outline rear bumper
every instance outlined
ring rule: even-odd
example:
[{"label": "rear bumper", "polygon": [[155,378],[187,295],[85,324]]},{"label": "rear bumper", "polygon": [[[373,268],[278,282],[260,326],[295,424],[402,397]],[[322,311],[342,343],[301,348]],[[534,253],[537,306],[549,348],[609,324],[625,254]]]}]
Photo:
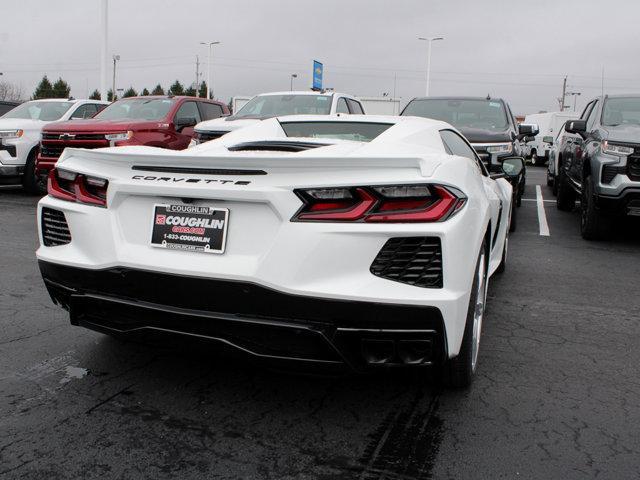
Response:
[{"label": "rear bumper", "polygon": [[115,268],[95,270],[66,266],[40,260],[39,265],[46,286],[54,302],[69,310],[71,323],[107,333],[143,337],[161,334],[195,338],[225,344],[253,357],[341,365],[360,370],[378,366],[422,366],[440,363],[447,358],[446,335],[441,310],[432,306],[400,305],[331,299],[289,294],[248,282],[185,276],[126,268]]}]

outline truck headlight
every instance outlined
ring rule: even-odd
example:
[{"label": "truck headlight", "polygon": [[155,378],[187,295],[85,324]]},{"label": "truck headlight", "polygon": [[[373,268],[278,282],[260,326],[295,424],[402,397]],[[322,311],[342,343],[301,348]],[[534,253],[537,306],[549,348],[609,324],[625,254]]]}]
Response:
[{"label": "truck headlight", "polygon": [[503,143],[501,144],[497,144],[488,146],[486,149],[487,153],[492,154],[509,154],[513,151],[513,147],[511,143]]},{"label": "truck headlight", "polygon": [[602,152],[608,154],[620,156],[627,156],[634,153],[634,148],[629,146],[622,145],[609,143],[606,139],[601,144]]},{"label": "truck headlight", "polygon": [[24,132],[21,128],[16,130],[6,130],[0,131],[0,139],[6,139],[19,138],[23,136]]},{"label": "truck headlight", "polygon": [[105,134],[105,139],[111,141],[120,141],[127,140],[131,139],[133,135],[133,131],[125,131],[127,132],[122,132],[110,134]]}]

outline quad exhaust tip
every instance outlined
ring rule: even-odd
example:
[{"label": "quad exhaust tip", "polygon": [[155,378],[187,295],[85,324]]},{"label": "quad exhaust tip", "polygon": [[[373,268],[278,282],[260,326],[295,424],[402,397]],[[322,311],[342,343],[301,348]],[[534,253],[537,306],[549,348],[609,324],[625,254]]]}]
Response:
[{"label": "quad exhaust tip", "polygon": [[426,365],[432,363],[433,344],[431,340],[422,339],[418,340],[367,339],[362,339],[361,348],[363,357],[366,363],[370,365]]}]

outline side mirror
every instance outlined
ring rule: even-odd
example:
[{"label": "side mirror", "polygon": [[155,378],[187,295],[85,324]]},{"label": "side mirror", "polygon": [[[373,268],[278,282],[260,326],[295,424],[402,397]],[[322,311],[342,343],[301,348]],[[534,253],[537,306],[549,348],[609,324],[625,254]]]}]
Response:
[{"label": "side mirror", "polygon": [[518,177],[525,168],[525,163],[523,157],[509,157],[504,159],[501,165],[503,173],[508,177]]},{"label": "side mirror", "polygon": [[519,128],[519,134],[520,138],[523,138],[527,136],[536,136],[539,132],[539,128],[537,124],[520,124],[518,128]]},{"label": "side mirror", "polygon": [[185,128],[187,127],[191,127],[195,126],[197,122],[195,118],[191,117],[183,117],[181,118],[176,118],[174,122],[175,127],[176,131],[180,131]]},{"label": "side mirror", "polygon": [[568,133],[577,134],[582,136],[585,135],[587,130],[586,125],[586,120],[570,120],[565,123],[565,131]]},{"label": "side mirror", "polygon": [[542,140],[543,140],[544,143],[553,144],[554,142],[554,138],[551,136],[544,136]]}]

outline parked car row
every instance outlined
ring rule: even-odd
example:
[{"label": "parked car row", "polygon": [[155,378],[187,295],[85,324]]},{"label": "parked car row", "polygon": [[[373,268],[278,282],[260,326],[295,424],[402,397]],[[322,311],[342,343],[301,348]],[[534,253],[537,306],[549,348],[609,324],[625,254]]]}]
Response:
[{"label": "parked car row", "polygon": [[548,169],[548,181],[557,197],[557,209],[570,212],[575,206],[576,200],[580,202],[581,219],[580,223],[581,233],[585,239],[594,240],[609,237],[613,220],[640,216],[640,96],[625,95],[607,96],[592,99],[584,109],[579,119],[567,121],[553,142]]}]

